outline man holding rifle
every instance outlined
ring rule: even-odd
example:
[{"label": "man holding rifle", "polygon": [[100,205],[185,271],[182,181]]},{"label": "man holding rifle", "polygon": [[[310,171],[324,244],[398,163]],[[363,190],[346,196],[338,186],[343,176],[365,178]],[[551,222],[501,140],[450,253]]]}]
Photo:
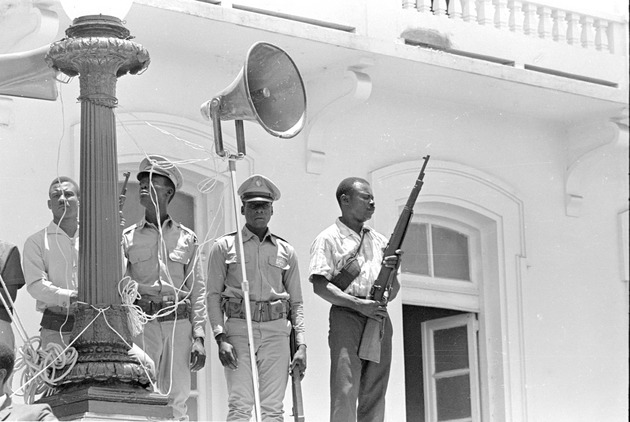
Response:
[{"label": "man holding rifle", "polygon": [[[400,261],[400,251],[384,258],[383,252],[388,243],[388,239],[363,223],[371,218],[375,208],[374,197],[369,183],[362,178],[352,177],[343,180],[337,188],[336,196],[342,215],[329,227],[320,233],[312,244],[309,272],[315,293],[332,304],[329,316],[329,342],[331,362],[330,377],[330,394],[331,398],[330,421],[384,421],[385,398],[391,363],[391,352],[392,326],[387,313],[386,302],[396,297],[400,287],[396,274]],[[369,319],[382,321],[383,330],[381,344],[380,363],[361,359],[358,352],[365,326]],[[392,270],[391,288],[383,301],[378,302],[368,298],[383,264]]]}]

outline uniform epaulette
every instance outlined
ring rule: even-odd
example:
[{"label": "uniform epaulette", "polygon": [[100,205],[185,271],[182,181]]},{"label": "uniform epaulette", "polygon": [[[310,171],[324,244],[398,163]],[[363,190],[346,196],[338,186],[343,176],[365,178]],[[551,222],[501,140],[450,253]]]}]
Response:
[{"label": "uniform epaulette", "polygon": [[283,241],[287,243],[290,243],[287,240],[277,235],[272,233],[271,235],[278,239]]},{"label": "uniform epaulette", "polygon": [[187,227],[180,223],[177,223],[181,229],[191,235],[192,237],[196,238],[196,235],[193,230]]}]

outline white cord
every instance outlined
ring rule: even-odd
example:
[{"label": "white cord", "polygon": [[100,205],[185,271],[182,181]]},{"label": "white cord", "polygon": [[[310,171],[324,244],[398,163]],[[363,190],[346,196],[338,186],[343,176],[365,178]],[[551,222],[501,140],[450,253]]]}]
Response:
[{"label": "white cord", "polygon": [[22,385],[18,390],[22,389],[24,392],[24,402],[31,405],[35,399],[35,396],[47,392],[64,378],[72,369],[76,363],[78,357],[78,353],[74,347],[68,346],[64,347],[56,343],[49,343],[42,350],[40,337],[37,336],[29,338],[18,350],[19,354],[15,367],[16,372],[23,369],[22,378]]}]

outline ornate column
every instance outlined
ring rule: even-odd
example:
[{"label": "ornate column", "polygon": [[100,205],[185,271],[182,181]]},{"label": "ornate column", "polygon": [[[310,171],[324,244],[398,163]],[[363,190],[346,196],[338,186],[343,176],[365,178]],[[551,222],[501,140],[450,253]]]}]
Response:
[{"label": "ornate column", "polygon": [[[79,75],[81,111],[80,159],[80,188],[81,192],[78,288],[78,299],[72,338],[79,355],[76,365],[58,388],[58,395],[46,399],[53,407],[58,417],[66,418],[86,412],[110,414],[138,414],[156,417],[159,413],[148,411],[140,403],[150,404],[155,402],[144,388],[149,384],[149,378],[140,364],[127,353],[132,343],[132,337],[127,324],[127,310],[122,306],[117,287],[122,275],[122,260],[120,250],[120,231],[117,188],[118,172],[114,108],[117,104],[116,91],[117,78],[128,73],[135,74],[147,67],[150,61],[148,52],[140,45],[130,40],[130,33],[117,17],[102,15],[77,17],[66,31],[67,37],[51,45],[45,60],[50,66],[70,76]],[[125,403],[135,403],[130,408],[120,407]],[[164,405],[167,400],[158,398],[159,404]],[[117,401],[117,406],[102,404]]]}]

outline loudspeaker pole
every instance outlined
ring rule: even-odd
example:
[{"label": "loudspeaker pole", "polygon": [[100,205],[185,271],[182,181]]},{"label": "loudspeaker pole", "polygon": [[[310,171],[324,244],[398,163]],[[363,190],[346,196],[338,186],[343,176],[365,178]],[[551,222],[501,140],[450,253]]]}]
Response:
[{"label": "loudspeaker pole", "polygon": [[239,260],[241,260],[241,271],[242,279],[241,288],[243,292],[243,302],[245,306],[246,321],[252,377],[255,406],[255,414],[257,422],[262,422],[259,386],[259,382],[254,343],[253,338],[253,330],[251,316],[251,307],[249,297],[249,284],[246,273],[242,234],[239,222],[238,205],[238,199],[236,179],[236,162],[242,155],[228,157],[232,186],[233,207],[236,226],[236,234]]},{"label": "loudspeaker pole", "polygon": [[[306,97],[303,83],[297,68],[289,56],[281,49],[269,43],[260,42],[253,45],[249,50],[243,67],[233,82],[221,92],[201,106],[202,116],[212,121],[216,155],[228,158],[232,185],[232,191],[238,253],[240,260],[244,264],[244,248],[239,220],[236,178],[236,161],[243,158],[246,154],[243,120],[257,121],[272,136],[283,138],[292,138],[302,130],[306,119]],[[260,402],[259,383],[253,336],[249,295],[249,286],[245,266],[241,265],[243,300],[245,309],[255,404],[255,415],[258,422],[262,421]],[[237,144],[237,154],[230,154],[223,146],[221,120],[235,120],[235,128]]]}]

